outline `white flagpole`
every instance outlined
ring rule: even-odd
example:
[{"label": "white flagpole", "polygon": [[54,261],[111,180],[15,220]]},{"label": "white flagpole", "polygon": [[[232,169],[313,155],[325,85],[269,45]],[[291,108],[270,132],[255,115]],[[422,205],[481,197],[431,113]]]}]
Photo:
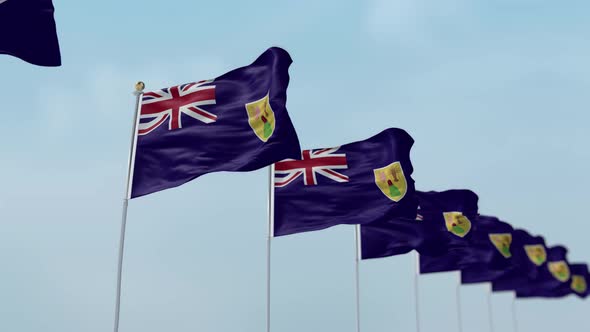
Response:
[{"label": "white flagpole", "polygon": [[145,84],[142,82],[136,82],[135,89],[136,103],[130,150],[128,161],[128,167],[125,197],[123,203],[121,226],[118,256],[117,286],[116,291],[115,315],[114,322],[114,332],[118,332],[119,328],[120,310],[121,295],[122,275],[123,259],[125,235],[127,216],[128,204],[131,194],[131,184],[133,175],[137,137],[137,128],[139,120],[139,116],[143,91]]},{"label": "white flagpole", "polygon": [[360,229],[360,225],[355,225],[355,236],[356,248],[355,257],[356,255],[355,262],[355,271],[356,293],[356,328],[357,332],[361,332],[360,313],[360,287],[359,266],[361,258],[361,246]]},{"label": "white flagpole", "polygon": [[462,322],[461,298],[460,288],[461,286],[461,276],[460,271],[458,277],[458,281],[456,289],[456,299],[457,313],[458,331],[461,332],[463,331]]},{"label": "white flagpole", "polygon": [[420,263],[420,258],[419,254],[416,250],[415,253],[415,263],[414,284],[415,306],[416,332],[420,332],[420,313],[419,308],[420,310],[419,301],[419,285]]},{"label": "white flagpole", "polygon": [[274,164],[269,166],[269,181],[268,204],[268,226],[267,249],[267,270],[266,301],[266,331],[270,332],[271,326],[271,258],[271,241],[274,235]]},{"label": "white flagpole", "polygon": [[494,332],[493,310],[492,303],[492,297],[493,293],[492,286],[490,283],[490,286],[488,294],[488,312],[489,322],[490,332]]},{"label": "white flagpole", "polygon": [[513,324],[514,332],[518,332],[518,324],[516,308],[516,293],[514,293],[514,295],[512,303],[512,312]]}]

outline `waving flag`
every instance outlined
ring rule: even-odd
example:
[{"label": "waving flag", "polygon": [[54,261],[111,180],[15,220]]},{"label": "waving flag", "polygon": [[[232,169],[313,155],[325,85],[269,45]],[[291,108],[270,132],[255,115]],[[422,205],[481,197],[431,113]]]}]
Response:
[{"label": "waving flag", "polygon": [[61,59],[54,17],[54,8],[51,0],[0,0],[0,54],[12,55],[30,63],[41,66],[61,66]]},{"label": "waving flag", "polygon": [[534,291],[534,297],[553,298],[561,298],[572,294],[584,299],[589,295],[588,286],[589,277],[588,272],[588,268],[586,264],[570,264],[569,266],[571,274],[571,278],[569,282],[565,282],[555,288],[539,288]]},{"label": "waving flag", "polygon": [[540,297],[544,297],[547,293],[560,287],[566,283],[570,282],[571,276],[570,267],[566,257],[567,255],[567,249],[562,246],[555,246],[547,249],[547,263],[539,267],[539,272],[536,278],[521,286],[516,289],[516,294],[518,298]]},{"label": "waving flag", "polygon": [[492,280],[492,285],[493,291],[511,291],[526,285],[531,280],[537,278],[539,268],[545,264],[547,259],[547,253],[543,237],[530,235],[527,231],[517,229],[513,233],[513,239],[511,252],[512,254],[513,268],[501,276]]},{"label": "waving flag", "polygon": [[286,109],[286,92],[289,80],[288,69],[292,61],[286,50],[274,47],[265,52],[249,66],[236,69],[215,79],[189,83],[144,93],[139,118],[131,197],[137,197],[181,185],[207,173],[223,171],[252,171],[286,158],[296,158],[301,154],[297,136]]},{"label": "waving flag", "polygon": [[338,224],[364,224],[374,222],[382,222],[400,217],[413,219],[416,215],[416,202],[414,198],[414,182],[411,177],[413,170],[410,160],[410,150],[414,140],[402,129],[388,129],[369,139],[332,148],[305,150],[301,153],[299,158],[289,158],[275,164],[275,191],[274,236],[279,236],[324,229]]},{"label": "waving flag", "polygon": [[474,231],[471,240],[471,250],[478,252],[479,261],[475,263],[464,266],[461,271],[461,282],[464,284],[487,282],[491,281],[505,274],[514,268],[513,263],[513,249],[514,243],[513,228],[507,223],[500,221],[497,217],[479,216],[477,220],[477,227]]},{"label": "waving flag", "polygon": [[419,207],[418,213],[422,218],[424,223],[429,223],[438,229],[437,235],[445,239],[446,243],[445,251],[435,256],[420,254],[420,273],[427,273],[441,272],[458,270],[466,264],[477,262],[480,258],[475,256],[469,245],[478,212],[478,196],[470,190],[450,190],[441,192],[417,192]]}]

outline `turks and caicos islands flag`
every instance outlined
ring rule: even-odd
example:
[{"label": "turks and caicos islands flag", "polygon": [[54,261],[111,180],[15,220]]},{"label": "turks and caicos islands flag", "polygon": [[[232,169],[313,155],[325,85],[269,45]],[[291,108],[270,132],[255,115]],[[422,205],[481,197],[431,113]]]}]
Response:
[{"label": "turks and caicos islands flag", "polygon": [[461,282],[464,284],[471,284],[485,282],[490,282],[497,279],[515,269],[517,263],[514,259],[515,248],[520,245],[515,243],[514,228],[509,224],[502,221],[495,217],[480,216],[477,221],[476,228],[474,229],[470,248],[480,258],[479,262],[464,267],[461,272]]},{"label": "turks and caicos islands flag", "polygon": [[306,150],[302,151],[297,158],[285,159],[275,164],[274,237],[309,231],[315,231],[341,224],[362,224],[390,220],[397,217],[415,218],[417,205],[414,195],[414,182],[411,176],[413,169],[410,160],[410,151],[414,140],[402,129],[388,129],[368,139],[336,147]]},{"label": "turks and caicos islands flag", "polygon": [[422,222],[428,224],[437,229],[435,242],[440,248],[440,242],[444,243],[443,250],[439,253],[420,254],[420,273],[430,273],[460,270],[464,265],[478,262],[480,258],[471,246],[471,239],[477,226],[478,210],[478,196],[470,190],[459,189],[439,192],[433,191],[416,193],[419,204],[418,214],[422,217]]},{"label": "turks and caicos islands flag", "polygon": [[17,57],[32,64],[43,66],[61,66],[61,59],[55,21],[54,20],[54,8],[51,0],[0,0],[0,54],[5,54]]},{"label": "turks and caicos islands flag", "polygon": [[137,141],[132,178],[131,198],[137,197],[181,185],[207,173],[223,171],[252,171],[287,158],[296,158],[300,156],[300,148],[298,139],[286,108],[286,92],[289,81],[288,69],[292,61],[288,53],[282,49],[274,47],[267,50],[250,65],[229,72],[215,79],[193,82],[144,93],[142,98],[137,131]]}]

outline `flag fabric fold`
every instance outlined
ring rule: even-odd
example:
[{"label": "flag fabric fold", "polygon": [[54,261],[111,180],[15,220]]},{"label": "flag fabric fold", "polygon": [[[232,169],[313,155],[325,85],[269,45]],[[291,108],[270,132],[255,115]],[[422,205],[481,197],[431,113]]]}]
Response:
[{"label": "flag fabric fold", "polygon": [[255,170],[287,158],[296,158],[301,154],[298,138],[286,108],[287,88],[289,81],[288,69],[292,61],[288,53],[280,48],[274,47],[267,50],[250,65],[233,70],[215,79],[184,84],[143,94],[139,123],[137,130],[137,146],[135,155],[131,199],[181,185],[207,173],[225,171],[243,172]]},{"label": "flag fabric fold", "polygon": [[32,64],[43,66],[61,66],[61,58],[54,16],[54,7],[51,0],[7,0],[5,1],[0,1],[0,54],[5,54],[14,56]]},{"label": "flag fabric fold", "polygon": [[384,222],[399,218],[413,219],[416,215],[416,201],[414,195],[414,182],[411,176],[413,169],[410,159],[410,150],[414,141],[404,130],[390,128],[368,139],[332,148],[304,150],[297,159],[287,159],[275,164],[275,184],[274,237],[309,231],[315,231],[341,224],[365,224],[375,222]]},{"label": "flag fabric fold", "polygon": [[432,223],[425,223],[418,219],[413,219],[395,218],[395,219],[379,222],[375,222],[361,225],[361,259],[367,259],[380,258],[404,254],[415,250],[424,255],[437,256],[446,250],[447,241],[445,237],[439,235],[438,229]]}]

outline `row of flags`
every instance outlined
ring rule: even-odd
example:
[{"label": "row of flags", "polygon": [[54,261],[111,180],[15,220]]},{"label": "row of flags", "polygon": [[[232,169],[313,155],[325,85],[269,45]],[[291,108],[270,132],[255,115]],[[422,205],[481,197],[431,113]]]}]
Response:
[{"label": "row of flags", "polygon": [[[367,139],[334,147],[302,150],[286,107],[291,58],[285,50],[273,46],[249,65],[236,69],[214,79],[188,83],[143,93],[143,84],[139,85],[138,102],[122,233],[123,240],[127,200],[179,186],[208,173],[226,171],[247,173],[270,165],[273,172],[270,235],[275,237],[320,230],[342,224],[359,225],[359,259],[375,259],[405,254],[414,251],[419,252],[419,270],[421,274],[459,270],[462,284],[491,283],[494,292],[511,291],[519,298],[561,298],[572,294],[585,299],[590,293],[590,272],[586,263],[569,263],[565,246],[548,246],[543,238],[512,226],[496,217],[478,214],[478,195],[469,190],[456,190],[421,192],[415,190],[410,151],[415,140],[403,129],[389,128]],[[0,0],[0,52],[39,66],[61,66],[61,58],[52,0]],[[123,241],[121,239],[115,326],[118,332]]]},{"label": "row of flags", "polygon": [[[207,173],[223,171],[246,172],[274,165],[274,212],[272,236],[281,236],[324,229],[339,224],[360,224],[361,259],[372,259],[404,254],[415,250],[420,253],[420,273],[460,271],[462,284],[491,282],[495,291],[515,291],[518,297],[561,297],[572,293],[585,298],[588,294],[589,273],[586,264],[570,264],[566,259],[567,249],[561,246],[548,247],[542,237],[532,235],[494,217],[478,215],[477,194],[467,190],[450,190],[442,192],[415,192],[410,154],[414,139],[402,129],[391,128],[365,140],[329,148],[301,150],[295,129],[286,108],[286,93],[289,80],[288,70],[292,61],[287,51],[275,47],[266,51],[250,65],[229,72],[215,79],[195,82],[143,93],[140,112],[136,120],[136,136],[128,198],[134,198],[181,185]],[[61,59],[52,0],[0,0],[0,54],[8,54],[39,66],[60,66]]]},{"label": "row of flags", "polygon": [[[411,174],[413,170],[409,155],[413,142],[412,136],[400,129],[391,128],[365,140],[329,148],[301,150],[296,132],[286,109],[286,93],[289,80],[288,69],[292,61],[288,53],[280,48],[270,48],[250,65],[231,71],[215,79],[190,83],[143,93],[140,113],[137,120],[130,199],[178,186],[207,173],[222,171],[252,171],[270,165],[274,167],[274,210],[273,237],[323,229],[340,224],[361,224],[361,259],[371,259],[403,254],[415,250],[420,253],[420,273],[460,271],[462,284],[492,282],[494,291],[515,291],[518,297],[559,297],[573,293],[583,297],[588,296],[588,270],[586,264],[569,264],[566,258],[567,249],[561,246],[547,247],[543,238],[513,227],[495,217],[478,215],[477,194],[467,190],[451,190],[443,192],[416,192]],[[60,66],[61,59],[54,17],[54,8],[51,0],[0,0],[0,53],[15,56],[33,64],[44,66]]]},{"label": "row of flags", "polygon": [[323,229],[342,224],[360,225],[361,259],[375,259],[417,251],[420,255],[420,273],[460,271],[463,284],[491,282],[495,291],[514,291],[518,297],[561,297],[571,294],[584,298],[589,294],[590,273],[586,264],[569,263],[566,256],[568,250],[561,246],[547,246],[543,238],[514,227],[496,217],[480,215],[478,211],[478,196],[470,190],[457,190],[422,192],[415,190],[410,152],[414,140],[403,129],[389,128],[368,139],[335,147],[301,150],[297,135],[286,108],[286,93],[289,80],[288,70],[292,60],[285,50],[274,47],[267,50],[250,65],[236,69],[214,79],[184,84],[142,94],[137,124],[130,198],[135,198],[178,186],[207,173],[223,171],[244,172],[272,165],[274,172],[274,189],[272,236],[281,236]]}]

